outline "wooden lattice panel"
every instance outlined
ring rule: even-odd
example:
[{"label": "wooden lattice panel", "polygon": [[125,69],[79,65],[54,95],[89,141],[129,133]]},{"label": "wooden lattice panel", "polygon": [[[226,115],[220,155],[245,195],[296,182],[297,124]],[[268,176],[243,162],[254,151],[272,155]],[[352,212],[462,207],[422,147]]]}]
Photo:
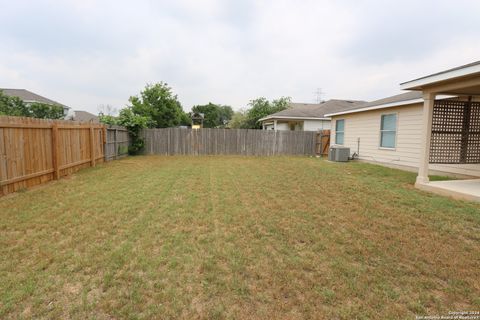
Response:
[{"label": "wooden lattice panel", "polygon": [[432,135],[430,149],[430,163],[447,163],[451,164],[464,163],[480,163],[480,103],[468,101],[446,100],[435,101],[433,112],[432,125]]}]

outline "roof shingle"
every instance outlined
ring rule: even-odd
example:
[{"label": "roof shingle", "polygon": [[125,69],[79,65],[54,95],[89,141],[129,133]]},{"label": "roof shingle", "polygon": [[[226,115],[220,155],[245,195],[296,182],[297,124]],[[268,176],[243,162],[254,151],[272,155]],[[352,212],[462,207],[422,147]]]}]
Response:
[{"label": "roof shingle", "polygon": [[73,120],[78,121],[86,122],[90,122],[99,123],[99,117],[96,115],[86,111],[75,110]]}]

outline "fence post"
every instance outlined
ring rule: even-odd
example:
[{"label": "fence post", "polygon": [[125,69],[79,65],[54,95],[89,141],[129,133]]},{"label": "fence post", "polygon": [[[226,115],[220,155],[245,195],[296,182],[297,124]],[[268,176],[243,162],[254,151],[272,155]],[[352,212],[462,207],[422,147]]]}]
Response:
[{"label": "fence post", "polygon": [[115,128],[114,135],[114,159],[117,160],[118,156],[118,144],[117,140],[118,134],[118,130],[119,129]]},{"label": "fence post", "polygon": [[102,130],[102,134],[103,150],[103,154],[104,160],[106,163],[107,159],[107,151],[106,153],[107,145],[107,130],[105,125],[103,125]]},{"label": "fence post", "polygon": [[52,126],[52,136],[51,134],[52,142],[52,156],[53,172],[53,176],[56,181],[60,178],[59,167],[59,162],[58,155],[59,157],[59,152],[58,147],[59,149],[58,136],[58,126],[55,122]]},{"label": "fence post", "polygon": [[315,151],[315,155],[319,157],[322,157],[323,149],[323,135],[324,131],[322,130],[318,132],[317,133],[316,138]]},{"label": "fence post", "polygon": [[273,151],[273,155],[276,155],[277,141],[277,130],[274,130],[274,136]]},{"label": "fence post", "polygon": [[4,143],[4,129],[0,127],[0,195],[6,195],[7,193],[7,187],[6,185],[2,185],[2,182],[8,180],[7,173],[7,156]]},{"label": "fence post", "polygon": [[90,152],[91,162],[90,160],[91,167],[94,167],[95,165],[95,160],[94,136],[94,131],[93,124],[90,124],[89,130],[90,134]]}]

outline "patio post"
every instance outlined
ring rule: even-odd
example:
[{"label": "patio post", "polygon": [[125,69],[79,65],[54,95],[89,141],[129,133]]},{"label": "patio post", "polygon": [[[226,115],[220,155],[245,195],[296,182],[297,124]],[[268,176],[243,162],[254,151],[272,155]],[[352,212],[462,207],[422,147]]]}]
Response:
[{"label": "patio post", "polygon": [[277,120],[274,120],[274,131],[278,130],[277,129]]},{"label": "patio post", "polygon": [[429,179],[428,175],[429,171],[430,146],[431,138],[432,124],[433,110],[435,98],[435,93],[429,92],[424,92],[423,94],[424,104],[423,108],[422,127],[423,128],[422,133],[420,144],[420,155],[419,168],[418,175],[416,179],[416,184],[421,184],[428,183]]}]

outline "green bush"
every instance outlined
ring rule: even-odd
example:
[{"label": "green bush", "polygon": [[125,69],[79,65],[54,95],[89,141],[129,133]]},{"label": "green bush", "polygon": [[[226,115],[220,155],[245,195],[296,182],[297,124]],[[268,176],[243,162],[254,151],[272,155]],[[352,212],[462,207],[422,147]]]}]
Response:
[{"label": "green bush", "polygon": [[129,132],[131,139],[131,143],[128,149],[129,154],[134,155],[139,153],[143,149],[144,145],[144,140],[140,136],[140,131],[145,128],[149,127],[152,121],[150,117],[139,115],[134,113],[130,107],[121,110],[118,119],[118,124],[127,128]]}]

